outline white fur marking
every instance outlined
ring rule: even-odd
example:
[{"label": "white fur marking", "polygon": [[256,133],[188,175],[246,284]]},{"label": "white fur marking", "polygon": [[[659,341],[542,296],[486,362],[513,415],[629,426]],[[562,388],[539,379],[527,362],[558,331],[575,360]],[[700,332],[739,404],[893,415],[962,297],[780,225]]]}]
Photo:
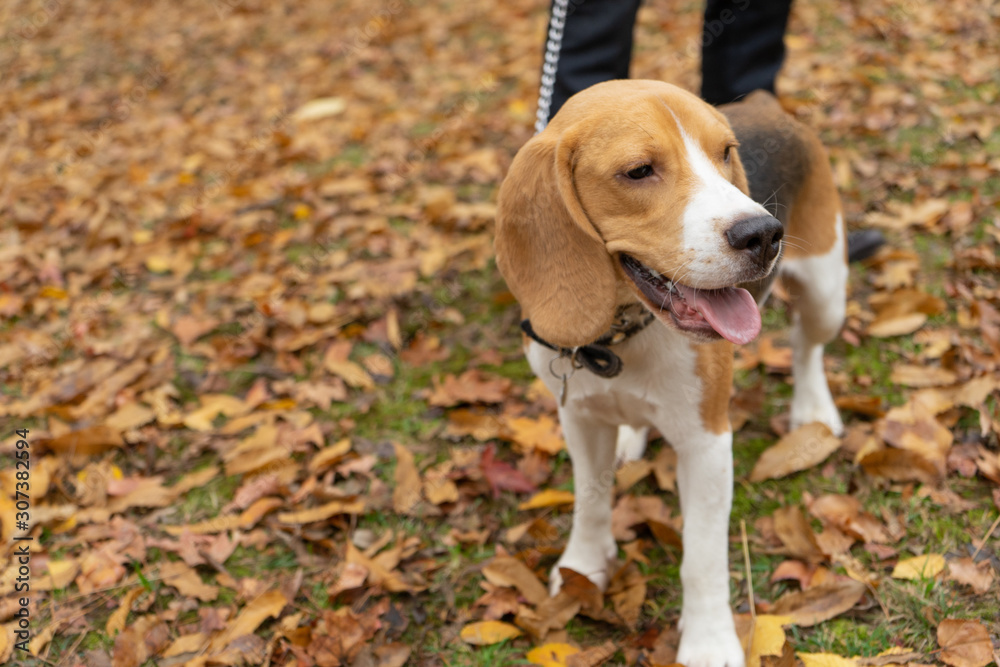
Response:
[{"label": "white fur marking", "polygon": [[684,246],[695,252],[693,261],[685,267],[685,275],[676,277],[680,282],[697,286],[719,287],[732,284],[741,278],[740,274],[745,266],[736,260],[725,236],[725,230],[737,220],[756,216],[769,215],[765,209],[743,193],[717,170],[698,142],[689,135],[678,120],[678,127],[686,149],[688,162],[697,180],[682,219]]}]

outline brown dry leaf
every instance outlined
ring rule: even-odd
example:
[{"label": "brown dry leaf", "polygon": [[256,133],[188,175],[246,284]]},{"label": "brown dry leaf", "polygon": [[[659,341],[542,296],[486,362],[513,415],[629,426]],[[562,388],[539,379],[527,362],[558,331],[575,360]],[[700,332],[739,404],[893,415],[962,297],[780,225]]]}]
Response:
[{"label": "brown dry leaf", "polygon": [[505,556],[495,557],[482,571],[487,581],[497,586],[514,587],[520,592],[529,603],[537,605],[548,598],[548,591],[542,583],[526,565],[513,557]]},{"label": "brown dry leaf", "polygon": [[976,564],[969,556],[949,561],[947,579],[959,583],[970,586],[974,592],[981,595],[986,593],[992,589],[995,578],[993,569],[988,559]]},{"label": "brown dry leaf", "polygon": [[262,594],[251,600],[227,626],[224,630],[213,638],[207,650],[209,654],[220,651],[228,646],[231,642],[254,632],[266,619],[277,617],[289,601],[281,590],[273,590]]},{"label": "brown dry leaf", "polygon": [[547,415],[543,414],[537,418],[521,417],[507,418],[503,421],[509,433],[504,436],[514,442],[520,452],[536,449],[553,456],[566,448],[563,440],[558,422]]},{"label": "brown dry leaf", "polygon": [[184,425],[193,430],[206,432],[213,430],[213,421],[220,415],[231,418],[246,414],[250,409],[243,399],[224,394],[205,394],[200,397],[200,407],[190,413],[183,418]]},{"label": "brown dry leaf", "polygon": [[615,473],[615,491],[620,494],[623,493],[654,471],[654,463],[644,459],[638,459],[626,463],[619,468]]},{"label": "brown dry leaf", "polygon": [[858,461],[866,473],[875,477],[881,477],[894,481],[916,481],[926,483],[934,483],[941,478],[940,472],[936,466],[918,453],[913,451],[893,448],[885,448],[863,454]]},{"label": "brown dry leaf", "polygon": [[634,628],[638,621],[646,596],[647,587],[646,580],[634,562],[628,562],[614,574],[608,586],[607,595],[611,600],[614,611],[627,627]]},{"label": "brown dry leaf", "polygon": [[676,492],[676,469],[677,461],[676,452],[670,447],[663,447],[654,459],[653,466],[653,472],[657,482],[659,489],[663,491]]},{"label": "brown dry leaf", "polygon": [[174,334],[183,347],[189,347],[194,341],[218,327],[222,323],[218,320],[211,317],[196,317],[192,315],[183,315],[176,320],[171,329]]},{"label": "brown dry leaf", "polygon": [[456,503],[460,497],[459,489],[455,483],[450,477],[454,464],[450,460],[426,470],[423,481],[423,495],[432,505],[440,505],[446,503]]},{"label": "brown dry leaf", "polygon": [[993,661],[992,644],[988,630],[980,621],[970,620],[946,619],[939,624],[937,630],[937,639],[939,646],[943,649],[939,655],[940,660],[954,667],[984,667]]},{"label": "brown dry leaf", "polygon": [[924,326],[928,319],[928,315],[918,312],[883,318],[878,318],[870,324],[867,330],[867,335],[878,338],[886,338],[912,334]]},{"label": "brown dry leaf", "polygon": [[349,438],[345,438],[340,440],[336,443],[320,450],[311,458],[307,466],[309,471],[313,473],[319,473],[334,465],[347,455],[351,450],[351,442]]},{"label": "brown dry leaf", "polygon": [[475,369],[471,369],[456,377],[451,374],[446,375],[443,380],[437,377],[432,378],[433,388],[430,394],[428,400],[432,406],[449,407],[465,403],[499,403],[503,401],[510,389],[511,383],[508,378],[490,378],[483,373]]},{"label": "brown dry leaf", "polygon": [[906,364],[897,364],[893,369],[890,379],[892,383],[918,388],[947,386],[956,383],[957,375],[952,371],[940,367]]},{"label": "brown dry leaf", "polygon": [[183,595],[195,597],[204,602],[214,601],[218,597],[219,587],[203,583],[197,572],[182,561],[164,563],[160,568],[159,573],[163,583],[174,588]]},{"label": "brown dry leaf", "polygon": [[374,653],[377,660],[375,667],[403,667],[409,659],[412,651],[411,647],[399,642],[391,642],[393,643],[384,644],[375,648]]},{"label": "brown dry leaf", "polygon": [[808,520],[802,510],[796,506],[780,508],[773,513],[775,532],[783,544],[787,555],[814,563],[824,559],[824,555],[817,542]]},{"label": "brown dry leaf", "polygon": [[449,412],[448,417],[449,422],[445,432],[446,436],[455,438],[469,436],[481,442],[500,437],[504,429],[505,422],[501,417],[487,412],[480,412],[470,409],[456,409]]},{"label": "brown dry leaf", "polygon": [[777,615],[789,616],[792,623],[801,626],[811,626],[834,617],[852,608],[867,590],[866,584],[853,580],[848,580],[819,585],[800,592],[787,593],[774,602],[771,611]]},{"label": "brown dry leaf", "polygon": [[840,439],[833,434],[827,425],[817,422],[805,425],[782,437],[779,442],[762,453],[749,476],[750,482],[758,482],[767,479],[776,479],[792,473],[807,469],[822,462],[840,446]]},{"label": "brown dry leaf", "polygon": [[[604,664],[614,656],[618,652],[618,647],[615,642],[608,640],[602,644],[591,647],[585,650],[567,657],[565,661],[565,667],[598,667]],[[559,667],[557,662],[553,667]]]},{"label": "brown dry leaf", "polygon": [[157,618],[155,614],[148,614],[139,618],[118,635],[114,644],[113,667],[137,667],[146,662],[148,658],[156,655],[169,644],[169,631],[166,623]]},{"label": "brown dry leaf", "polygon": [[785,374],[791,372],[792,360],[792,348],[787,339],[787,334],[783,332],[770,332],[759,336],[758,351],[760,362],[764,364],[769,372]]},{"label": "brown dry leaf", "polygon": [[393,504],[394,511],[404,514],[413,514],[421,499],[421,481],[412,452],[404,446],[398,443],[393,443],[397,459],[394,475]]},{"label": "brown dry leaf", "polygon": [[129,590],[122,596],[118,607],[109,617],[105,626],[105,631],[109,636],[114,637],[125,629],[127,618],[135,601],[145,590],[143,587],[137,587]]},{"label": "brown dry leaf", "polygon": [[119,432],[105,424],[101,424],[69,432],[63,435],[49,439],[38,439],[37,444],[58,454],[90,456],[103,453],[117,447],[122,447],[124,443]]},{"label": "brown dry leaf", "polygon": [[278,514],[277,518],[281,523],[293,525],[313,523],[323,521],[337,515],[344,514],[356,515],[364,513],[365,501],[359,498],[351,501],[335,500],[317,507],[303,510]]},{"label": "brown dry leaf", "polygon": [[860,501],[856,497],[840,494],[828,494],[813,500],[808,506],[809,512],[823,522],[864,541],[884,544],[890,541],[884,524],[871,514],[862,510]]}]

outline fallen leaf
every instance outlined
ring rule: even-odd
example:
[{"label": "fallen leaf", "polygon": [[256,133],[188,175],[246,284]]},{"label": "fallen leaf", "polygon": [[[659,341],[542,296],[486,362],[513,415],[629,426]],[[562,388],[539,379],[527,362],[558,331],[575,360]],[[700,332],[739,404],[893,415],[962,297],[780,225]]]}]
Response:
[{"label": "fallen leaf", "polygon": [[811,562],[819,562],[825,557],[817,542],[808,520],[800,508],[795,506],[780,508],[774,512],[774,526],[775,532],[785,547],[788,555]]},{"label": "fallen leaf", "polygon": [[526,501],[519,504],[518,510],[528,510],[563,505],[573,504],[574,500],[574,496],[573,492],[549,489],[537,493]]},{"label": "fallen leaf", "polygon": [[892,572],[892,578],[914,580],[932,579],[945,568],[945,558],[939,554],[926,554],[899,561]]},{"label": "fallen leaf", "polygon": [[840,446],[840,439],[832,434],[828,426],[817,421],[805,425],[782,437],[779,442],[762,453],[749,476],[750,482],[758,482],[767,479],[776,479],[792,473],[807,469],[822,462]]},{"label": "fallen leaf", "polygon": [[525,657],[530,663],[543,667],[566,667],[566,659],[570,656],[580,652],[579,648],[563,643],[549,643],[534,648],[527,653]]},{"label": "fallen leaf", "polygon": [[404,446],[398,443],[393,443],[397,459],[394,475],[393,504],[395,511],[404,514],[412,514],[421,500],[421,479],[415,463],[413,454]]},{"label": "fallen leaf", "polygon": [[774,602],[771,611],[777,615],[789,616],[792,623],[801,626],[810,626],[835,617],[851,609],[867,590],[866,584],[852,580],[847,580],[816,586],[800,592],[787,593]]},{"label": "fallen leaf", "polygon": [[305,121],[322,119],[341,114],[347,109],[347,101],[341,97],[326,97],[310,100],[294,111],[292,115],[293,120],[301,122]]},{"label": "fallen leaf", "polygon": [[857,661],[852,658],[847,658],[831,653],[813,653],[797,652],[796,655],[802,660],[804,667],[858,667]]},{"label": "fallen leaf", "polygon": [[971,558],[967,557],[949,561],[947,579],[959,583],[970,586],[975,593],[982,595],[991,590],[995,577],[992,567],[988,559],[976,564]]},{"label": "fallen leaf", "polygon": [[482,572],[487,581],[497,586],[514,587],[520,592],[529,603],[537,605],[549,597],[547,589],[529,568],[522,562],[512,557],[506,556],[498,556],[483,568]]},{"label": "fallen leaf", "polygon": [[940,660],[954,667],[984,667],[993,661],[992,644],[988,630],[983,624],[975,620],[944,619],[937,627],[937,641],[942,650],[939,656]]},{"label": "fallen leaf", "polygon": [[470,624],[463,627],[460,633],[461,639],[470,645],[491,645],[523,635],[519,628],[511,624],[498,621],[484,621]]}]

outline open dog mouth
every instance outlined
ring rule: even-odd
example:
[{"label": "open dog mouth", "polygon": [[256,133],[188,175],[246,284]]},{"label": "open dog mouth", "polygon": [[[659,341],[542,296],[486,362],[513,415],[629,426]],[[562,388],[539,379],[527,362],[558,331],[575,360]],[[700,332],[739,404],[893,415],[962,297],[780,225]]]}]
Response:
[{"label": "open dog mouth", "polygon": [[666,312],[670,315],[673,325],[682,330],[709,338],[723,338],[735,344],[745,344],[756,338],[761,328],[761,318],[756,302],[747,290],[736,287],[727,287],[719,289],[699,289],[675,282],[643,264],[629,255],[621,253],[620,262],[626,274],[636,285],[654,314],[666,324]]}]

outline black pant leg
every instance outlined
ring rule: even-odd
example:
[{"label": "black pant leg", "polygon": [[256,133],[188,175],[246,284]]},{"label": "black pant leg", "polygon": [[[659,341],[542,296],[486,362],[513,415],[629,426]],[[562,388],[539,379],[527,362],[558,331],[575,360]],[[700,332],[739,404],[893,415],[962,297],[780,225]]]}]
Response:
[{"label": "black pant leg", "polygon": [[628,77],[633,40],[633,30],[640,0],[553,0],[544,57],[536,130],[540,132],[570,96],[596,83]]},{"label": "black pant leg", "polygon": [[731,102],[757,89],[765,89],[774,92],[775,80],[782,65],[785,53],[784,37],[792,0],[707,0],[703,30],[702,67],[702,98],[714,105]]}]

